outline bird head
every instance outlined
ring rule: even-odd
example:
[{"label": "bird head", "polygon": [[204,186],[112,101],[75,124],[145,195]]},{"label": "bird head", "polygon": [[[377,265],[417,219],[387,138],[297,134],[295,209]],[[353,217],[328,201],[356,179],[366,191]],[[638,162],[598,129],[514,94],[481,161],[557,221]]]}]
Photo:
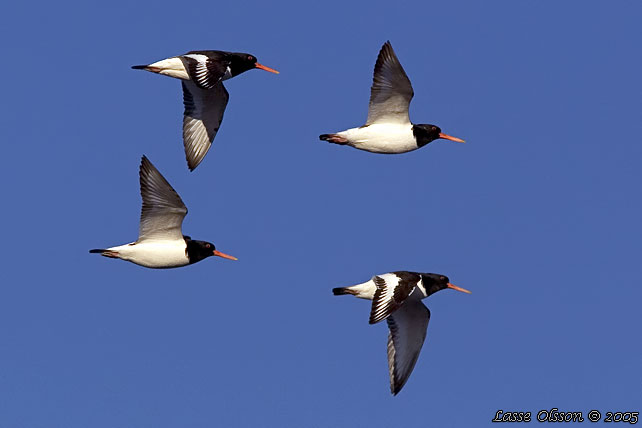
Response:
[{"label": "bird head", "polygon": [[215,245],[209,242],[204,241],[192,240],[186,240],[187,247],[186,250],[191,264],[204,259],[211,256],[217,256],[228,259],[233,260],[237,260],[237,258],[226,254],[221,252],[216,249]]},{"label": "bird head", "polygon": [[257,58],[251,54],[245,53],[231,53],[231,59],[230,68],[232,76],[236,76],[248,70],[255,68],[261,69],[272,73],[279,74],[278,71],[263,65],[257,62]]},{"label": "bird head", "polygon": [[471,293],[470,291],[450,283],[449,278],[443,275],[431,273],[423,273],[421,275],[424,287],[428,296],[437,292],[444,289],[449,288],[469,294]]},{"label": "bird head", "polygon": [[458,142],[464,143],[465,141],[461,139],[442,133],[440,128],[438,126],[430,124],[417,124],[412,126],[413,134],[417,141],[419,148],[437,139],[445,139],[453,141]]}]

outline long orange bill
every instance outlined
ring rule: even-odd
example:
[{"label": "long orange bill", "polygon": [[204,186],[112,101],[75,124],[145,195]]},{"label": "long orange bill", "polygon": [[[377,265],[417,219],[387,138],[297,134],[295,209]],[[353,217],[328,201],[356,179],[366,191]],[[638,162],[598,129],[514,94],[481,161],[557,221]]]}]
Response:
[{"label": "long orange bill", "polygon": [[457,286],[453,284],[449,283],[447,283],[447,287],[455,290],[469,294],[471,294],[471,291],[465,289]]},{"label": "long orange bill", "polygon": [[443,133],[439,133],[439,138],[446,139],[457,142],[464,143],[466,142],[462,139],[457,138]]},{"label": "long orange bill", "polygon": [[213,253],[216,256],[232,260],[239,260],[235,257],[230,255],[228,255],[217,250],[214,250]]},{"label": "long orange bill", "polygon": [[257,62],[256,64],[255,62],[255,68],[257,68],[270,72],[277,74],[279,74],[279,71],[273,69],[263,65]]}]

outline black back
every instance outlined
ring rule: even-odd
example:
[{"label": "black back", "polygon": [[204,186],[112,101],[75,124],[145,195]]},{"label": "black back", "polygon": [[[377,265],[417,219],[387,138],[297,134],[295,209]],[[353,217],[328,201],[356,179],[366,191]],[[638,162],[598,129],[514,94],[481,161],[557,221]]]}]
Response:
[{"label": "black back", "polygon": [[205,241],[193,240],[189,236],[184,236],[186,243],[186,250],[187,256],[189,260],[189,264],[193,264],[213,255],[215,248],[214,244]]},{"label": "black back", "polygon": [[427,124],[417,124],[412,127],[413,134],[417,142],[418,147],[422,147],[435,140],[439,138],[439,134],[441,133],[441,129],[435,125]]}]

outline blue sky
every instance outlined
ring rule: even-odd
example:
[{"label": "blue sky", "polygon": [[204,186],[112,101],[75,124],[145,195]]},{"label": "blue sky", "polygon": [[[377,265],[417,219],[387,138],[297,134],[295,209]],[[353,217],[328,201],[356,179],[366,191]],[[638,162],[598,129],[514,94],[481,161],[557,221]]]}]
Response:
[{"label": "blue sky", "polygon": [[[5,194],[2,284],[0,288],[0,427],[427,427],[487,426],[498,409],[536,412],[541,409],[639,411],[642,380],[640,226],[641,104],[640,5],[633,2],[369,2],[367,6],[327,0],[313,5],[250,1],[237,4],[114,1],[93,5],[82,3],[14,3],[2,6],[3,96],[0,132],[4,141],[0,172]],[[443,273],[473,295],[444,291],[424,301],[433,313],[427,339],[411,379],[396,398],[388,392],[385,324],[368,326],[369,302],[331,295],[332,287],[355,284],[392,269]],[[225,83],[231,97],[213,149],[193,174],[186,169],[181,139],[181,97],[179,81],[128,68],[200,48],[250,52],[281,75],[252,71]],[[189,209],[183,231],[239,258],[238,263],[214,258],[182,269],[156,271],[88,254],[87,249],[131,242],[137,237],[140,202],[137,168],[145,153],[178,191]],[[437,124],[447,133],[467,140],[467,145],[438,141],[418,151],[398,156],[377,155],[318,141],[318,136],[364,123],[373,67],[380,46],[389,39],[414,86],[411,121]]]}]

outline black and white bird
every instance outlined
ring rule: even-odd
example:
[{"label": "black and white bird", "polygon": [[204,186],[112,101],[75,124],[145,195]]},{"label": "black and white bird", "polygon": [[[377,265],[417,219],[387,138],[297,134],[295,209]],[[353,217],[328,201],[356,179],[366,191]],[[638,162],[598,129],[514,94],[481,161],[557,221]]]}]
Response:
[{"label": "black and white bird", "polygon": [[431,273],[419,273],[404,271],[398,271],[375,276],[367,282],[348,287],[334,288],[332,292],[336,295],[350,294],[359,298],[373,300],[369,323],[374,324],[386,318],[389,328],[389,332],[387,348],[391,391],[394,396],[402,389],[409,377],[416,363],[425,338],[430,315],[430,311],[420,300],[443,289],[450,288],[466,293],[471,292],[450,283],[447,276]]},{"label": "black and white bird", "polygon": [[414,124],[409,121],[409,104],[414,94],[411,83],[388,40],[381,49],[375,66],[367,120],[365,125],[332,134],[323,134],[318,138],[332,143],[351,146],[358,149],[376,153],[393,154],[404,153],[418,149],[439,138],[463,143],[464,140],[442,133],[439,127],[429,124]]},{"label": "black and white bird", "polygon": [[251,69],[256,68],[278,74],[278,71],[258,63],[256,57],[250,54],[211,50],[207,51],[191,51],[185,54],[163,60],[147,65],[140,65],[132,66],[133,69],[141,69],[182,80],[184,109],[183,128],[183,141],[189,170],[194,170],[201,162],[209,150],[222,121],[229,95],[222,82]]},{"label": "black and white bird", "polygon": [[188,211],[180,197],[166,180],[147,158],[143,155],[139,171],[142,206],[138,240],[128,244],[102,249],[91,249],[89,253],[97,253],[106,257],[122,259],[149,268],[173,268],[195,263],[211,256],[217,256],[233,260],[238,260],[236,258],[216,250],[214,244],[204,241],[193,240],[188,236],[182,235],[182,222]]}]

